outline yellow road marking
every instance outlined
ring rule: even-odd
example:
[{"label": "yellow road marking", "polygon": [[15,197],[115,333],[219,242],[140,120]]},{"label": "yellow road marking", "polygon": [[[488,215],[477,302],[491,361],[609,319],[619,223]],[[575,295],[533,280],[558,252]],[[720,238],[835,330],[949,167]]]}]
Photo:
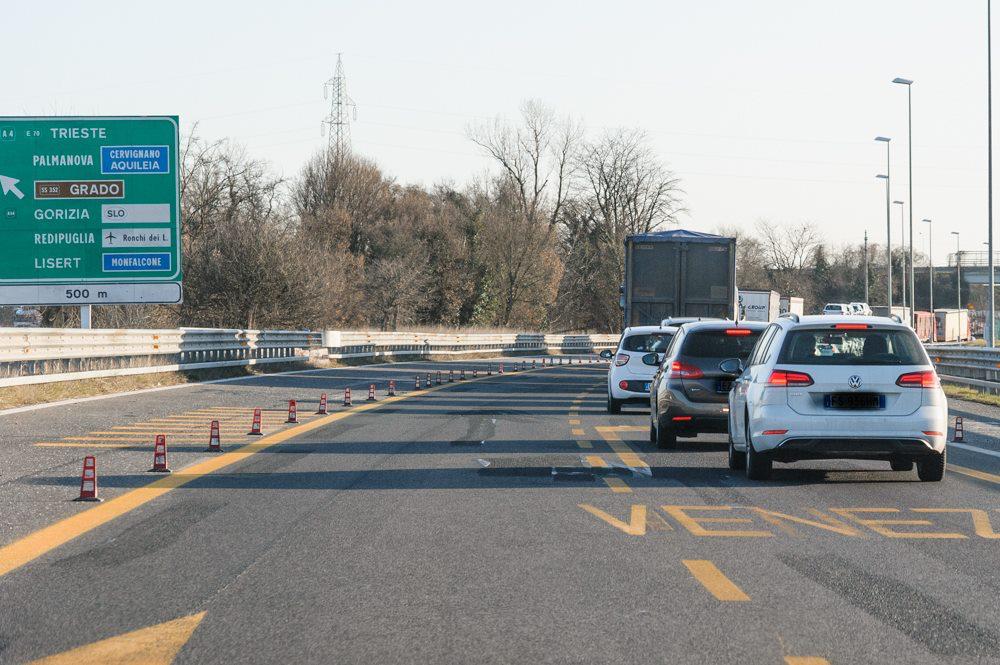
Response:
[{"label": "yellow road marking", "polygon": [[179,651],[187,643],[207,612],[200,613],[137,630],[78,647],[65,652],[34,661],[31,665],[121,665],[141,663],[145,665],[168,665],[173,662]]},{"label": "yellow road marking", "polygon": [[572,436],[584,436],[585,434],[585,430],[581,428],[573,428],[571,432]]},{"label": "yellow road marking", "polygon": [[589,455],[584,458],[591,467],[607,468],[611,466],[601,457],[602,456],[597,455]]},{"label": "yellow road marking", "polygon": [[577,418],[573,418],[569,419],[568,424],[573,425],[579,425],[581,424],[581,420]]},{"label": "yellow road marking", "polygon": [[604,426],[600,426],[595,428],[625,465],[634,468],[649,468],[648,464],[642,460],[638,453],[635,451],[618,436],[618,432],[623,431],[643,431],[645,428],[637,426],[622,426],[616,427]]},{"label": "yellow road marking", "polygon": [[952,464],[948,464],[948,469],[961,474],[994,483],[1000,484],[1000,475],[997,475],[986,472],[959,466]]},{"label": "yellow road marking", "polygon": [[577,440],[576,443],[580,448],[586,449],[590,449],[593,447],[590,441],[582,440]]},{"label": "yellow road marking", "polygon": [[632,489],[627,485],[623,479],[615,477],[605,477],[604,480],[605,484],[615,493],[631,493]]},{"label": "yellow road marking", "polygon": [[787,656],[784,659],[786,665],[830,665],[830,663],[827,659],[820,657]]},{"label": "yellow road marking", "polygon": [[[318,418],[263,437],[256,441],[196,463],[173,474],[122,494],[112,499],[40,529],[20,539],[0,548],[0,577],[28,563],[50,551],[165,494],[169,491],[244,460],[262,451],[300,435],[357,414],[362,413],[418,395],[422,395],[448,388],[447,384],[416,393],[412,392],[374,402],[359,404],[350,409]],[[483,376],[466,382],[481,381],[493,378]]]},{"label": "yellow road marking", "polygon": [[682,560],[684,564],[695,578],[699,582],[716,598],[721,601],[749,601],[750,599],[741,589],[724,575],[710,560]]}]

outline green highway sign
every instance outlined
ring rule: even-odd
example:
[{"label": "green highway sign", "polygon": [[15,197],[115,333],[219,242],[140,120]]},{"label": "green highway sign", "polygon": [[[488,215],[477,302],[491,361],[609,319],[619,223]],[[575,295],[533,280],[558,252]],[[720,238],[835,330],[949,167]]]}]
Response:
[{"label": "green highway sign", "polygon": [[178,303],[181,299],[181,268],[178,146],[178,125],[176,116],[145,116],[137,117],[0,117],[0,304],[62,304]]}]

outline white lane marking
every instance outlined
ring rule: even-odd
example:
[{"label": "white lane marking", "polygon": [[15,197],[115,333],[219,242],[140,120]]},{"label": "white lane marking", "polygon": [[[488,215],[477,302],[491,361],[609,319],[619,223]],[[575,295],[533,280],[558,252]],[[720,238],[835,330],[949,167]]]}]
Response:
[{"label": "white lane marking", "polygon": [[974,452],[994,457],[1000,458],[1000,451],[986,449],[962,443],[948,442],[947,445],[951,447]]}]

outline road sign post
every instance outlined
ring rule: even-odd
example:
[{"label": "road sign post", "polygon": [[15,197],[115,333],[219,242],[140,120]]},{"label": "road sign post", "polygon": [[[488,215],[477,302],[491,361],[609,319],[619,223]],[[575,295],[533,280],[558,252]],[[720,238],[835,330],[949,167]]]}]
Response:
[{"label": "road sign post", "polygon": [[177,303],[181,301],[181,263],[177,117],[168,116],[135,117],[0,117],[0,304],[81,305],[139,303]]}]

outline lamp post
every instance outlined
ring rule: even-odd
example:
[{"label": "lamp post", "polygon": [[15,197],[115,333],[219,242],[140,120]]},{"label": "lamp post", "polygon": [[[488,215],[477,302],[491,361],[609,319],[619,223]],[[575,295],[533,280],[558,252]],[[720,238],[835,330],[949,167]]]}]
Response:
[{"label": "lamp post", "polygon": [[956,237],[956,279],[957,309],[961,310],[962,306],[961,301],[961,282],[960,263],[961,259],[960,246],[960,233],[956,231],[949,232]]},{"label": "lamp post", "polygon": [[887,303],[889,314],[892,315],[892,274],[891,251],[891,218],[890,175],[890,143],[891,139],[883,136],[878,136],[873,140],[885,143],[886,147],[886,171],[884,175],[878,175],[875,177],[885,180],[886,206],[887,240],[886,246],[887,260]]},{"label": "lamp post", "polygon": [[933,315],[934,310],[933,297],[933,283],[934,273],[932,257],[933,240],[932,239],[932,220],[928,219],[924,219],[921,221],[928,224],[928,252],[929,274],[929,309]]},{"label": "lamp post", "polygon": [[868,235],[867,230],[865,230],[864,237],[864,300],[867,305],[869,302],[869,269],[868,246]]},{"label": "lamp post", "polygon": [[904,201],[896,200],[891,203],[900,206],[901,234],[901,246],[904,256],[902,269],[902,306],[905,308],[907,304],[907,290],[906,267],[906,253],[904,207]]},{"label": "lamp post", "polygon": [[915,301],[914,294],[913,236],[914,231],[913,224],[913,177],[912,168],[913,164],[912,157],[912,88],[913,80],[897,77],[891,83],[907,86],[908,128],[908,161],[909,215],[909,273],[910,289],[911,319],[910,324],[915,327],[915,314],[913,305]]},{"label": "lamp post", "polygon": [[996,336],[994,328],[995,320],[995,293],[993,235],[993,185],[992,173],[993,169],[992,158],[992,80],[991,67],[992,61],[991,38],[991,1],[987,0],[987,135],[988,171],[987,175],[988,207],[988,257],[989,282],[988,305],[989,312],[984,332],[986,342],[988,347],[995,347]]}]

